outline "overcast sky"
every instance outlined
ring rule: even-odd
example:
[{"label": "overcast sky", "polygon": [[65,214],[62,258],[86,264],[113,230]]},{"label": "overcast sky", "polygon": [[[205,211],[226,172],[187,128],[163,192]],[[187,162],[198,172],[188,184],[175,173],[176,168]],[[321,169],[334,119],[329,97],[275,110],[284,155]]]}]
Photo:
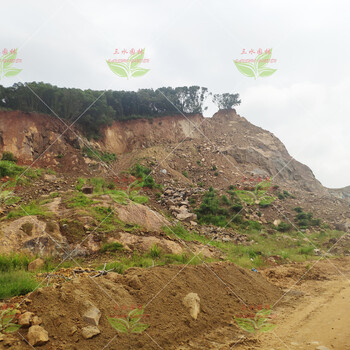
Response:
[{"label": "overcast sky", "polygon": [[[18,47],[18,56],[23,61],[13,65],[24,70],[15,77],[1,79],[0,84],[9,86],[16,82],[42,81],[62,87],[69,87],[98,89],[133,90],[166,86],[201,85],[216,93],[228,92],[240,94],[242,104],[236,108],[238,113],[253,123],[274,133],[286,146],[292,156],[310,167],[318,179],[327,187],[341,187],[350,185],[350,118],[350,49],[349,45],[350,27],[349,15],[350,3],[343,1],[287,1],[283,0],[215,1],[198,0],[98,1],[19,1],[2,3],[0,50]],[[145,57],[150,61],[141,65],[151,69],[145,76],[128,80],[116,76],[109,69],[104,60],[129,57],[121,51],[145,48]],[[234,59],[255,58],[257,50],[272,48],[272,56],[277,62],[267,65],[278,70],[269,77],[255,79],[242,75],[233,64]],[[209,108],[209,114],[215,113],[215,108]],[[248,54],[241,54],[244,48]],[[116,48],[120,53],[114,55]]]}]

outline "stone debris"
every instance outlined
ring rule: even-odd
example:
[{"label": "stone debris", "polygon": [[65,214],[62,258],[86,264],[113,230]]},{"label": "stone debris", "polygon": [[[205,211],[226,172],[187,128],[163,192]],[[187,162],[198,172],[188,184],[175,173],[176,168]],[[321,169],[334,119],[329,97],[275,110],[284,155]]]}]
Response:
[{"label": "stone debris", "polygon": [[197,219],[197,215],[195,213],[191,212],[189,200],[188,200],[191,196],[196,194],[202,191],[201,189],[188,189],[182,188],[180,189],[168,187],[161,196],[161,203],[168,208],[167,209],[171,211],[172,215],[176,218],[181,221],[189,222],[193,222]]},{"label": "stone debris", "polygon": [[26,312],[22,314],[21,314],[18,319],[18,324],[25,328],[30,326],[34,315],[32,312]]},{"label": "stone debris", "polygon": [[42,327],[38,325],[34,325],[30,327],[28,333],[28,340],[29,344],[33,346],[37,346],[46,344],[49,340],[48,332]]},{"label": "stone debris", "polygon": [[82,335],[84,339],[89,339],[101,333],[97,326],[88,326],[83,328],[82,329]]}]

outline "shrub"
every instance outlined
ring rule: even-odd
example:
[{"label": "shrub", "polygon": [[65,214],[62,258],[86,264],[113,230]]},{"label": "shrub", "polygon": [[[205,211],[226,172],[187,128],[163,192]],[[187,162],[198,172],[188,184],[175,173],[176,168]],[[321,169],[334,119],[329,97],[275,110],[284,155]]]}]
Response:
[{"label": "shrub", "polygon": [[17,158],[15,158],[13,154],[10,152],[3,152],[2,159],[2,160],[6,161],[15,162],[15,163],[17,162]]},{"label": "shrub", "polygon": [[290,230],[292,226],[293,225],[283,222],[282,222],[277,226],[277,230],[281,232],[286,232]]},{"label": "shrub", "polygon": [[[224,226],[228,223],[226,219],[229,215],[229,209],[219,206],[219,198],[213,188],[214,187],[210,187],[208,192],[206,192],[202,199],[202,202],[199,208],[195,210],[198,217],[199,222],[202,224],[213,224],[219,226]],[[230,203],[226,196],[223,196],[221,199],[229,205]]]},{"label": "shrub", "polygon": [[214,172],[215,177],[216,176],[219,176],[219,173],[218,172]]},{"label": "shrub", "polygon": [[182,173],[184,177],[185,176],[187,179],[188,177],[188,173],[185,169]]},{"label": "shrub", "polygon": [[226,195],[222,195],[221,199],[222,203],[226,205],[230,205],[230,202]]},{"label": "shrub", "polygon": [[213,165],[212,168],[213,171],[217,170],[217,169],[216,165]]},{"label": "shrub", "polygon": [[293,210],[297,212],[298,213],[302,213],[303,211],[303,210],[300,206],[293,209]]},{"label": "shrub", "polygon": [[145,177],[151,173],[151,169],[148,168],[141,165],[142,164],[137,163],[133,168],[131,171],[131,174],[135,176],[137,178],[141,178]]},{"label": "shrub", "polygon": [[314,220],[313,215],[311,212],[307,213],[303,212],[302,208],[298,207],[293,209],[297,212],[295,219],[296,222],[299,227],[305,229],[309,227],[310,226],[320,226],[321,224],[321,220],[319,219],[315,219]]},{"label": "shrub", "polygon": [[2,160],[1,162],[0,160],[0,177],[10,176],[9,177],[20,175],[24,170],[24,168],[18,165],[11,161],[6,160]]}]

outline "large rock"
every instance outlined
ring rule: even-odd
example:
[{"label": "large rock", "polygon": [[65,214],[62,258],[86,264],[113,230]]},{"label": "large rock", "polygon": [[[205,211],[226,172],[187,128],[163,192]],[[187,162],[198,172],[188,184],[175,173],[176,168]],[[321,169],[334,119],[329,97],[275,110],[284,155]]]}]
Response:
[{"label": "large rock", "polygon": [[82,329],[82,335],[84,339],[89,339],[99,334],[100,334],[100,330],[95,326],[87,326]]},{"label": "large rock", "polygon": [[177,242],[171,240],[165,239],[161,239],[157,237],[151,236],[139,236],[127,233],[122,233],[122,231],[119,235],[118,242],[122,243],[125,248],[127,247],[132,250],[136,248],[136,247],[142,251],[147,252],[155,245],[161,248],[164,252],[172,254],[181,254],[183,251],[183,246]]},{"label": "large rock", "polygon": [[126,223],[130,223],[139,225],[150,230],[156,231],[160,229],[164,226],[170,224],[162,215],[152,210],[147,206],[132,202],[130,202],[126,205],[122,205],[116,204],[115,207],[117,214],[118,212],[119,219]]},{"label": "large rock", "polygon": [[197,218],[196,214],[191,213],[187,212],[184,212],[184,211],[177,214],[176,213],[176,218],[181,221],[185,221],[189,222],[197,219]]},{"label": "large rock", "polygon": [[32,319],[34,315],[32,312],[26,312],[22,314],[21,314],[18,319],[18,324],[25,328],[30,326],[31,324]]},{"label": "large rock", "polygon": [[[31,254],[43,256],[62,254],[62,245],[66,244],[66,240],[61,234],[59,230],[59,226],[48,225],[46,222],[40,220],[35,216],[25,216],[12,221],[0,223],[0,254],[12,252],[21,249]],[[51,230],[51,226],[55,229]]]},{"label": "large rock", "polygon": [[99,322],[101,315],[101,311],[96,307],[92,305],[85,311],[85,312],[83,315],[83,320],[87,323],[96,326],[100,323]]},{"label": "large rock", "polygon": [[40,269],[44,267],[45,263],[45,262],[42,258],[38,258],[33,261],[29,263],[28,267],[28,271],[33,272]]},{"label": "large rock", "polygon": [[46,344],[49,340],[48,332],[42,327],[38,325],[34,325],[30,327],[28,333],[28,340],[29,344],[33,346],[37,346]]},{"label": "large rock", "polygon": [[183,300],[183,304],[189,309],[191,317],[196,320],[200,311],[200,299],[197,293],[190,293],[186,295]]}]

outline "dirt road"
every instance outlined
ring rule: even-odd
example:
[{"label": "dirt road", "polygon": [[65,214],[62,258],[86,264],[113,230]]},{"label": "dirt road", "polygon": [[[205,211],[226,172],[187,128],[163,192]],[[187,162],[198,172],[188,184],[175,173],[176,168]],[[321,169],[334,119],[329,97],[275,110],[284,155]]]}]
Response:
[{"label": "dirt road", "polygon": [[321,261],[318,265],[323,273],[327,274],[329,280],[325,281],[308,281],[300,286],[295,286],[284,298],[286,302],[284,306],[280,307],[276,306],[277,315],[275,323],[278,325],[273,332],[259,336],[259,344],[248,346],[231,346],[232,350],[250,349],[275,350],[280,350],[285,349],[292,350],[297,349],[316,350],[345,350],[350,349],[350,276],[349,269],[350,265],[348,259],[333,262]]}]

